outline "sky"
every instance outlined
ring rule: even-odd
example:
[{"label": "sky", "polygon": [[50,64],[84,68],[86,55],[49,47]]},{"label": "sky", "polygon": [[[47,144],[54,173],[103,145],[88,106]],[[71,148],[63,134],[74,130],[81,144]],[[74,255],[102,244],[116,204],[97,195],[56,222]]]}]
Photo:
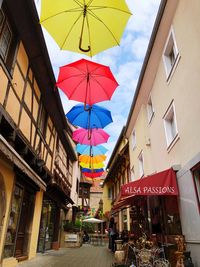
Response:
[{"label": "sky", "polygon": [[[148,44],[159,6],[161,0],[125,0],[128,6],[133,15],[130,17],[119,46],[114,47],[102,52],[91,58],[89,58],[81,54],[65,51],[61,51],[53,39],[44,28],[43,31],[55,76],[57,78],[59,71],[59,67],[83,58],[109,66],[119,85],[113,95],[110,101],[106,101],[96,104],[103,106],[111,111],[113,122],[103,129],[110,135],[110,137],[107,143],[103,145],[109,150],[107,153],[107,163],[113,150],[122,128],[126,123],[130,108],[133,98],[141,68]],[[59,90],[64,110],[66,114],[77,102],[68,99],[66,95],[60,90]],[[40,13],[40,0],[35,0],[39,15]]]}]

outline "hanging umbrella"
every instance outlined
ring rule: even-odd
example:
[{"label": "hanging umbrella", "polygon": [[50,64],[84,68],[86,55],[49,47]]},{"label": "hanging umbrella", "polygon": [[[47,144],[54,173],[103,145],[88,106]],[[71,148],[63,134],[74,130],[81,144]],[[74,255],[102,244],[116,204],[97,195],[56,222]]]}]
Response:
[{"label": "hanging umbrella", "polygon": [[84,168],[95,169],[99,169],[104,167],[105,166],[102,162],[98,163],[94,164],[96,163],[92,164],[88,163],[79,162],[79,165]]},{"label": "hanging umbrella", "polygon": [[76,151],[80,154],[88,155],[92,156],[92,155],[94,156],[104,154],[109,150],[104,147],[105,146],[100,145],[94,146],[79,144],[77,144],[76,147]]},{"label": "hanging umbrella", "polygon": [[68,50],[92,56],[104,50],[114,46],[119,45],[120,40],[127,22],[131,14],[124,0],[82,0],[42,0],[40,22],[44,28],[48,31],[55,40],[61,49]]},{"label": "hanging umbrella", "polygon": [[79,157],[79,161],[84,162],[82,163],[94,164],[102,162],[106,159],[106,156],[104,155],[91,156],[85,155],[80,155]]},{"label": "hanging umbrella", "polygon": [[109,137],[109,136],[104,130],[100,129],[91,129],[90,132],[90,136],[88,136],[88,130],[86,129],[81,128],[76,130],[73,133],[73,140],[81,144],[92,145],[94,146],[102,143],[106,143]]},{"label": "hanging umbrella", "polygon": [[88,219],[84,219],[83,222],[94,223],[101,223],[105,221],[99,219],[93,218],[86,218]]},{"label": "hanging umbrella", "polygon": [[101,177],[104,173],[105,172],[93,173],[83,172],[83,175],[88,178],[92,178],[93,179]]},{"label": "hanging umbrella", "polygon": [[67,65],[60,67],[58,79],[56,84],[67,96],[70,99],[85,103],[85,110],[86,108],[86,104],[91,105],[95,104],[95,103],[111,99],[113,93],[118,85],[118,84],[110,70],[111,69],[107,66],[83,59],[77,61]]},{"label": "hanging umbrella", "polygon": [[87,112],[85,109],[83,104],[79,104],[75,106],[65,115],[71,124],[87,129],[96,128],[103,128],[107,125],[113,121],[111,116],[111,112],[105,108],[102,107],[97,105],[90,106],[86,105]]},{"label": "hanging umbrella", "polygon": [[103,168],[99,169],[94,169],[82,168],[81,171],[82,173],[86,172],[87,173],[93,173],[104,172],[104,169]]}]

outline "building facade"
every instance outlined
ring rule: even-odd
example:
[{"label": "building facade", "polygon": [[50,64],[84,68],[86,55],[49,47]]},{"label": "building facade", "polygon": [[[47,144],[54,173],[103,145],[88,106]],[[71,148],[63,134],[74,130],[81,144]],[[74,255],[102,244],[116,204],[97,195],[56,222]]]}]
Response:
[{"label": "building facade", "polygon": [[54,88],[55,80],[51,66],[35,6],[33,1],[18,1],[14,3],[8,0],[3,2],[0,11],[0,130],[0,258],[1,266],[16,266],[18,261],[33,258],[37,251],[43,251],[54,248],[59,248],[61,214],[65,214],[69,211],[68,203],[75,203],[71,198],[71,191],[74,177],[79,178],[74,169],[77,163],[77,159],[71,138],[71,130],[67,124],[57,89]]},{"label": "building facade", "polygon": [[103,213],[106,214],[110,211],[110,216],[114,216],[118,232],[122,232],[124,230],[130,231],[130,216],[129,211],[130,213],[129,207],[125,207],[122,209],[118,209],[115,205],[120,195],[121,185],[128,183],[131,179],[130,175],[129,156],[129,151],[128,142],[124,135],[125,131],[125,126],[121,132],[116,145],[113,152],[107,165],[107,175],[104,181],[103,186]]},{"label": "building facade", "polygon": [[[198,134],[199,130],[198,117],[199,119],[200,107],[198,101],[200,94],[199,88],[200,80],[199,76],[200,64],[197,58],[199,53],[200,27],[199,19],[200,5],[199,1],[195,0],[189,3],[185,0],[181,1],[167,0],[169,1],[162,1],[141,72],[136,90],[135,96],[131,108],[125,132],[125,136],[129,139],[130,169],[134,180],[141,179],[146,176],[161,172],[172,167],[176,170],[176,174],[179,190],[179,194],[178,198],[166,200],[166,205],[165,214],[167,214],[165,222],[168,233],[177,234],[182,233],[186,240],[187,250],[191,251],[191,255],[195,266],[200,266],[200,260],[199,254],[200,248],[200,233],[199,229],[200,221],[199,207],[200,191],[199,165],[200,159],[200,142]],[[154,208],[159,207],[160,199],[153,199]],[[179,217],[181,222],[181,229],[179,222]],[[150,219],[153,224],[152,215]]]}]

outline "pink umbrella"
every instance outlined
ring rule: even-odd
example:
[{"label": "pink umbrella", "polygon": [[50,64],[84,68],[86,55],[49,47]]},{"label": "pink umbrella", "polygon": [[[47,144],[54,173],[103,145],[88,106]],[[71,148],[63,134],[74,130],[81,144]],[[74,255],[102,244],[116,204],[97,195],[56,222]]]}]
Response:
[{"label": "pink umbrella", "polygon": [[81,128],[76,130],[73,133],[73,140],[77,142],[77,143],[94,146],[104,143],[106,143],[109,137],[110,137],[104,130],[100,129],[91,129],[90,132],[90,136],[88,136],[88,130],[86,129]]}]

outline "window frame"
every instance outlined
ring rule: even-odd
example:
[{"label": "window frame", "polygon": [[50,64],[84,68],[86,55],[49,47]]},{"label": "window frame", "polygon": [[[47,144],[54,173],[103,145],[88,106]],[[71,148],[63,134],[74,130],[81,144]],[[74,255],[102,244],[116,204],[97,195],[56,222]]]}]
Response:
[{"label": "window frame", "polygon": [[[147,112],[148,124],[150,124],[154,116],[155,112],[152,100],[152,96],[150,95],[146,106]],[[151,101],[151,105],[149,104]],[[151,115],[150,113],[151,110]],[[150,107],[152,108],[149,108]]]},{"label": "window frame", "polygon": [[[166,140],[167,146],[167,150],[169,150],[175,143],[178,139],[179,138],[178,133],[178,129],[176,116],[175,105],[173,100],[168,107],[163,117],[163,121],[165,133]],[[172,127],[173,127],[172,123],[169,123],[170,119],[169,117],[172,110],[173,112],[173,118],[175,130],[175,134],[173,135]],[[169,134],[171,134],[171,140],[169,135]]]},{"label": "window frame", "polygon": [[197,204],[199,212],[200,214],[200,190],[198,190],[197,186],[198,186],[196,181],[195,174],[196,171],[199,171],[199,178],[198,176],[199,181],[198,182],[200,186],[200,163],[199,163],[191,169],[193,178],[194,188],[197,201]]},{"label": "window frame", "polygon": [[[169,82],[176,68],[180,58],[180,55],[176,41],[175,34],[173,26],[171,26],[166,42],[164,48],[162,56],[164,66],[165,70],[166,78],[167,82]],[[174,55],[174,59],[172,63],[172,60],[169,58],[172,58],[170,57],[172,51]]]},{"label": "window frame", "polygon": [[139,168],[139,176],[141,179],[144,175],[144,154],[142,149],[138,156]]},{"label": "window frame", "polygon": [[132,149],[134,150],[136,147],[136,131],[137,130],[133,129],[132,134]]},{"label": "window frame", "polygon": [[2,34],[4,27],[5,29],[5,24],[7,24],[10,30],[11,34],[11,38],[8,50],[5,57],[0,52],[0,65],[3,69],[8,77],[11,79],[12,79],[12,77],[16,60],[17,56],[17,52],[19,47],[19,41],[15,27],[12,22],[8,14],[6,7],[1,7],[0,11],[2,12],[4,17],[2,27],[0,30],[0,42],[2,39]]}]

